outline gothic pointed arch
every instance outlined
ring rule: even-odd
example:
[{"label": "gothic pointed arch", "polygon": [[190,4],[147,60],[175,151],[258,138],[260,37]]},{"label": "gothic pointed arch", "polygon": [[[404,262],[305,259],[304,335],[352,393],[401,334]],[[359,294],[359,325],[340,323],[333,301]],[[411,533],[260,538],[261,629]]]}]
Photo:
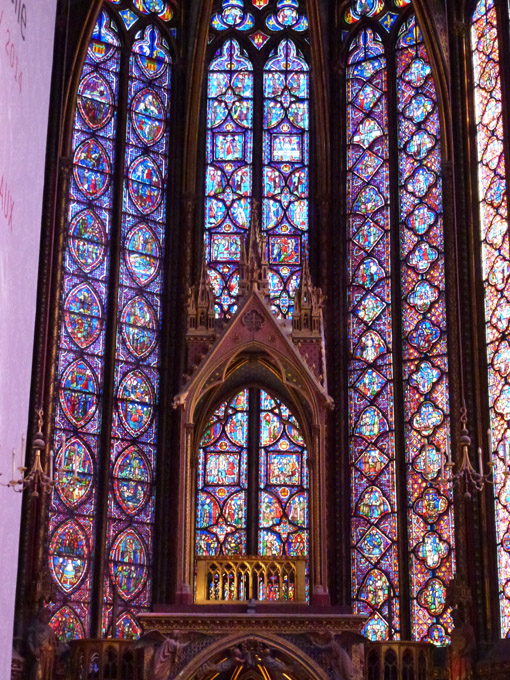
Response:
[{"label": "gothic pointed arch", "polygon": [[204,679],[205,675],[200,676],[207,668],[210,663],[214,670],[216,664],[237,654],[241,660],[245,654],[241,672],[248,675],[260,669],[261,664],[266,672],[278,672],[278,666],[292,678],[302,674],[311,680],[326,680],[329,676],[321,665],[309,655],[292,642],[283,638],[276,634],[269,631],[257,634],[231,631],[224,639],[215,643],[189,661],[182,671],[182,678],[200,677]]}]

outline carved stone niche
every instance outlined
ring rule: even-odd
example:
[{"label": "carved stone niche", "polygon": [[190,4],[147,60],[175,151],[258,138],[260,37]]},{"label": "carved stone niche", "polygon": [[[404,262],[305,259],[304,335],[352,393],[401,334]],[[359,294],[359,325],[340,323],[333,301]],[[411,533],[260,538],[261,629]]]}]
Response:
[{"label": "carved stone niche", "polygon": [[[326,417],[334,402],[328,394],[321,349],[322,337],[319,293],[302,286],[299,300],[299,322],[294,325],[276,317],[257,273],[257,257],[251,256],[250,281],[258,283],[245,286],[244,297],[239,298],[237,311],[219,331],[213,343],[174,400],[174,407],[179,410],[181,433],[180,442],[179,493],[177,585],[175,605],[154,605],[153,613],[141,614],[139,618],[149,642],[160,640],[151,657],[157,661],[158,655],[172,668],[165,677],[183,680],[332,680],[363,680],[364,640],[360,633],[365,617],[352,615],[350,608],[331,607],[328,591],[326,542],[327,538],[326,468],[325,463]],[[204,558],[195,555],[195,519],[198,453],[203,432],[214,410],[225,400],[248,386],[266,390],[285,403],[299,423],[309,456],[310,544],[307,558],[309,595],[287,601],[256,600],[257,591],[243,580],[242,596],[233,603],[230,598],[207,599],[199,577],[201,568],[220,570],[223,579],[222,563],[230,561],[229,574],[236,565],[236,556],[206,557],[212,564],[203,564]],[[238,568],[259,570],[266,565],[262,556],[249,555],[237,558],[243,562]],[[297,559],[285,557],[286,567],[296,569],[296,593],[299,587]],[[312,366],[305,355],[317,349],[317,365]],[[253,592],[253,598],[246,599],[246,592]],[[277,563],[278,557],[266,558]],[[255,245],[249,252],[257,254]]]},{"label": "carved stone niche", "polygon": [[[211,347],[203,356],[174,402],[174,407],[179,409],[181,426],[180,477],[181,482],[178,525],[180,529],[177,600],[179,604],[192,605],[194,598],[195,560],[194,548],[195,518],[196,463],[202,433],[214,409],[231,395],[247,386],[254,385],[271,393],[283,401],[295,416],[300,424],[307,447],[310,464],[310,603],[316,606],[328,606],[326,543],[326,518],[325,443],[326,414],[333,404],[321,375],[324,367],[318,358],[315,366],[310,365],[297,344],[290,325],[274,315],[267,297],[257,286],[252,286],[240,300],[237,311],[221,330]],[[321,337],[317,332],[310,339],[308,330],[299,341],[320,345]]]}]

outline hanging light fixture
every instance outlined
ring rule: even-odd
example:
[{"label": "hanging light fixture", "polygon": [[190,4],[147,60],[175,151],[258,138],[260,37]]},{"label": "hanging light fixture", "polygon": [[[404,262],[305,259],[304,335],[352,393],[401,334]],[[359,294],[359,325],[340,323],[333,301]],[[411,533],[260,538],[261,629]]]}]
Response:
[{"label": "hanging light fixture", "polygon": [[[447,447],[441,458],[441,472],[438,480],[440,485],[451,483],[464,489],[465,498],[471,498],[471,490],[480,491],[484,488],[485,484],[494,484],[494,468],[491,433],[489,429],[489,455],[488,472],[484,473],[483,453],[481,447],[478,448],[478,470],[471,464],[470,455],[471,440],[467,427],[467,410],[465,404],[461,409],[461,432],[458,444],[462,454],[462,458],[458,470],[454,472],[455,463],[452,459],[452,455],[449,440],[447,440]],[[505,479],[510,473],[508,466],[508,448],[506,440],[504,444],[505,464]]]},{"label": "hanging light fixture", "polygon": [[[38,497],[40,492],[45,493],[50,492],[54,485],[54,476],[53,451],[50,451],[50,455],[43,468],[41,457],[41,453],[46,447],[42,431],[43,425],[43,410],[39,409],[37,413],[38,419],[38,430],[33,440],[32,449],[34,453],[34,460],[30,471],[26,474],[28,469],[25,465],[25,435],[22,435],[20,457],[20,466],[16,468],[16,462],[17,453],[14,448],[12,452],[12,479],[7,483],[1,483],[2,486],[8,487],[18,493],[22,493],[25,489],[30,488],[32,497]],[[16,469],[19,471],[19,478],[17,478]]]}]

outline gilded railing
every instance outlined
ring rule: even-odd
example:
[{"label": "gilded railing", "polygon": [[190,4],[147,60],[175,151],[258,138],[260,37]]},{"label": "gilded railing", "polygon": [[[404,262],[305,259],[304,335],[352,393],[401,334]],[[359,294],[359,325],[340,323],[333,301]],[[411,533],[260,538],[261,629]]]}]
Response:
[{"label": "gilded railing", "polygon": [[306,602],[306,558],[244,557],[213,558],[209,557],[197,557],[197,573],[196,604],[210,604],[215,603],[232,604],[245,603],[251,600],[268,603],[280,603],[287,602],[302,603]]}]

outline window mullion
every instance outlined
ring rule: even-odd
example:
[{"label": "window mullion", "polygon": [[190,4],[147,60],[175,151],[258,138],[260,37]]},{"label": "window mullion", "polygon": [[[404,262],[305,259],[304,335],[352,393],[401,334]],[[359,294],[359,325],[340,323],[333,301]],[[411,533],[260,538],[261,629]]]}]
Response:
[{"label": "window mullion", "polygon": [[264,126],[263,122],[264,114],[264,94],[263,90],[264,84],[264,74],[263,67],[259,65],[255,57],[253,60],[254,65],[253,118],[252,135],[253,133],[253,154],[252,161],[253,165],[252,186],[252,196],[254,201],[261,205],[263,192],[263,130]]},{"label": "window mullion", "polygon": [[[407,566],[409,562],[407,519],[407,487],[405,437],[405,421],[403,375],[403,343],[402,330],[403,326],[400,234],[401,228],[400,221],[399,172],[397,85],[397,73],[393,43],[388,51],[388,123],[389,149],[390,217],[392,316],[393,353],[395,446],[395,468],[397,497],[399,574],[399,599],[400,625],[393,625],[401,639],[410,639],[409,571]],[[390,593],[390,601],[395,597],[397,593]]]}]

